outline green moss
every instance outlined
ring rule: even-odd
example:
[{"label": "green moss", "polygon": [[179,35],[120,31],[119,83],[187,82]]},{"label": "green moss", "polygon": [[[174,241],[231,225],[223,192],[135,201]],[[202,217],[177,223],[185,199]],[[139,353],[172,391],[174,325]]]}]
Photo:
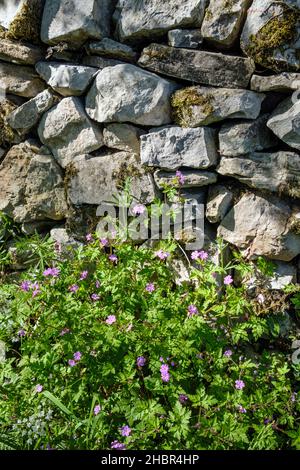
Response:
[{"label": "green moss", "polygon": [[212,102],[213,97],[211,94],[201,95],[198,91],[197,87],[190,87],[178,91],[172,96],[171,101],[171,105],[173,109],[173,117],[176,123],[183,127],[189,127],[189,119],[191,118],[192,110],[192,106],[200,106],[202,113],[206,115],[210,115],[214,112],[214,108]]},{"label": "green moss", "polygon": [[16,109],[16,105],[11,102],[7,100],[2,100],[4,101],[0,101],[0,145],[8,146],[7,145],[7,144],[11,144],[13,141],[15,137],[15,133],[13,129],[8,125],[7,121],[7,117]]},{"label": "green moss", "polygon": [[118,170],[113,173],[113,177],[115,180],[117,188],[122,189],[124,189],[126,181],[129,178],[141,178],[142,176],[141,170],[135,165],[131,163],[132,164],[128,164],[124,161]]},{"label": "green moss", "polygon": [[298,33],[298,26],[300,19],[300,14],[294,9],[290,8],[286,5],[282,5],[282,12],[280,16],[273,17],[260,30],[256,35],[250,35],[250,44],[246,50],[247,54],[251,56],[255,62],[267,68],[269,68],[275,71],[279,71],[284,67],[274,57],[274,53],[276,49],[282,50],[284,46],[294,41]]},{"label": "green moss", "polygon": [[6,33],[6,38],[14,40],[23,40],[32,42],[36,44],[40,44],[40,30],[42,10],[42,2],[39,0],[27,0],[23,5],[19,12],[14,19],[10,25],[8,30]]},{"label": "green moss", "polygon": [[210,11],[208,7],[205,14],[204,20],[208,20],[208,21],[212,19],[213,15],[211,11]]}]

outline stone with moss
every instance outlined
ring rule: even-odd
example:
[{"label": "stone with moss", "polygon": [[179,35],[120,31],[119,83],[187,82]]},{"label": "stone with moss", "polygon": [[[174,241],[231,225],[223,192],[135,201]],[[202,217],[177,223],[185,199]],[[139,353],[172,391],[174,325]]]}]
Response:
[{"label": "stone with moss", "polygon": [[241,90],[226,88],[219,88],[195,86],[195,87],[184,88],[175,92],[172,97],[171,102],[175,122],[183,127],[196,127],[210,124],[227,119],[245,118],[246,119],[256,119],[260,112],[261,104],[265,97],[265,95],[246,90]]},{"label": "stone with moss", "polygon": [[0,145],[6,146],[10,144],[19,142],[19,139],[14,129],[9,125],[8,120],[9,115],[18,107],[15,104],[8,100],[4,99],[5,100],[0,100]]},{"label": "stone with moss", "polygon": [[300,54],[299,50],[300,32],[300,12],[299,7],[289,2],[285,2],[270,0],[254,0],[252,7],[249,10],[242,34],[241,39],[241,47],[246,54],[252,58],[258,64],[266,68],[277,72],[284,71],[300,71]]},{"label": "stone with moss", "polygon": [[2,9],[7,9],[2,13],[6,13],[5,18],[5,25],[7,29],[4,36],[8,39],[20,41],[27,41],[36,44],[40,44],[40,30],[42,14],[43,10],[44,0],[22,0],[20,1],[16,1],[13,9],[11,4],[9,5],[0,7]]}]

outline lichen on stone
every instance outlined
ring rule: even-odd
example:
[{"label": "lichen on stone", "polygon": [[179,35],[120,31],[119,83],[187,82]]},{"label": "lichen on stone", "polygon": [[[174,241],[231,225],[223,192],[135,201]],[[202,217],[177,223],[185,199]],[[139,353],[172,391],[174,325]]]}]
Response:
[{"label": "lichen on stone", "polygon": [[173,116],[176,123],[183,127],[189,127],[188,120],[191,116],[192,106],[201,106],[202,113],[206,115],[210,115],[214,112],[214,108],[212,104],[213,95],[209,94],[203,95],[198,92],[197,87],[190,87],[180,90],[176,91],[173,95],[171,99],[171,105],[173,109]]},{"label": "lichen on stone", "polygon": [[297,11],[283,4],[281,14],[272,18],[259,30],[257,34],[250,36],[250,43],[246,49],[247,54],[252,57],[256,63],[275,71],[279,71],[283,68],[278,62],[274,56],[274,52],[277,50],[284,52],[283,48],[294,41],[299,31],[298,31],[300,20],[300,13]]},{"label": "lichen on stone", "polygon": [[11,23],[8,30],[5,35],[7,39],[29,41],[36,44],[40,44],[40,29],[42,10],[42,2],[39,0],[28,0],[23,3],[20,10],[15,17]]},{"label": "lichen on stone", "polygon": [[7,144],[11,144],[14,140],[15,136],[15,132],[14,131],[9,125],[7,122],[7,117],[15,110],[17,106],[13,103],[7,100],[1,100],[0,103],[0,145],[7,146]]}]

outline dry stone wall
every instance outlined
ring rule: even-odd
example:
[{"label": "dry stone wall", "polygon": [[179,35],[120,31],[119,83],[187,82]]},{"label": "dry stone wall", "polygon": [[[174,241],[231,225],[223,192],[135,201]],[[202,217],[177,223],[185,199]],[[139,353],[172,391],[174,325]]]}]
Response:
[{"label": "dry stone wall", "polygon": [[300,253],[300,6],[299,0],[95,0],[0,0],[0,209],[22,225],[26,233],[60,225],[51,232],[65,237],[64,226],[75,238],[94,228],[96,207],[113,193],[128,176],[133,177],[135,197],[145,204],[151,203],[165,183],[173,180],[177,169],[183,174],[182,194],[205,202],[207,238],[212,239],[218,234],[250,258],[265,256],[276,261],[283,271],[294,275]]}]

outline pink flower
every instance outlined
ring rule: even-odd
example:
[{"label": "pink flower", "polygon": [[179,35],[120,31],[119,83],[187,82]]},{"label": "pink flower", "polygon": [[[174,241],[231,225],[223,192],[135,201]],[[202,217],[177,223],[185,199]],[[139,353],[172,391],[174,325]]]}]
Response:
[{"label": "pink flower", "polygon": [[83,271],[80,276],[80,280],[85,280],[88,276],[88,271]]},{"label": "pink flower", "polygon": [[37,393],[41,393],[43,390],[43,386],[41,384],[37,384],[39,385],[36,385],[35,390]]},{"label": "pink flower", "polygon": [[75,361],[79,361],[81,360],[82,354],[78,351],[74,353],[73,357]]},{"label": "pink flower", "polygon": [[88,233],[86,236],[86,240],[87,242],[91,242],[93,239],[93,237],[91,233]]},{"label": "pink flower", "polygon": [[107,246],[109,243],[110,242],[106,239],[102,238],[101,240],[100,238],[100,243],[102,246],[103,247]]},{"label": "pink flower", "polygon": [[98,301],[100,298],[100,296],[98,294],[94,293],[91,295],[91,299],[94,301]]},{"label": "pink flower", "polygon": [[95,406],[94,409],[94,415],[97,416],[101,410],[101,406],[99,404]]},{"label": "pink flower", "polygon": [[25,292],[28,292],[30,290],[31,286],[31,282],[26,280],[24,282],[23,280],[20,286],[20,289]]},{"label": "pink flower", "polygon": [[225,285],[229,285],[233,283],[233,279],[231,275],[227,275],[224,279],[224,283]]},{"label": "pink flower", "polygon": [[225,351],[224,354],[225,357],[231,357],[233,353],[232,354],[232,350],[229,349]]},{"label": "pink flower", "polygon": [[44,271],[43,274],[46,277],[58,277],[60,273],[60,270],[61,269],[53,267],[55,268],[49,268]]},{"label": "pink flower", "polygon": [[144,213],[146,209],[146,207],[144,205],[140,204],[136,205],[132,210],[133,214],[137,216],[138,215],[140,215]]},{"label": "pink flower", "polygon": [[196,251],[192,252],[191,257],[192,260],[201,259],[203,261],[205,261],[208,257],[208,253],[202,250],[200,251]]},{"label": "pink flower", "polygon": [[161,374],[161,378],[163,382],[169,382],[170,378],[169,370],[169,366],[167,364],[163,364],[160,369]]},{"label": "pink flower", "polygon": [[109,256],[109,260],[113,262],[113,263],[117,263],[118,261],[118,257],[115,255],[113,254]]},{"label": "pink flower", "polygon": [[131,428],[127,425],[126,425],[122,427],[121,427],[120,431],[122,436],[124,437],[128,437],[131,433],[132,432]]},{"label": "pink flower", "polygon": [[188,317],[191,317],[198,314],[199,312],[196,306],[192,304],[188,306]]},{"label": "pink flower", "polygon": [[245,383],[241,380],[236,380],[235,383],[235,387],[237,390],[241,390],[245,387]]},{"label": "pink flower", "polygon": [[99,280],[96,280],[95,285],[95,286],[98,290],[101,286],[101,284]]},{"label": "pink flower", "polygon": [[110,325],[116,322],[116,316],[114,315],[109,315],[106,320],[105,322],[109,325]]},{"label": "pink flower", "polygon": [[74,284],[75,285],[70,286],[69,289],[70,292],[75,293],[79,288],[79,286]]},{"label": "pink flower", "polygon": [[177,170],[176,173],[176,175],[179,185],[183,185],[185,181],[185,178],[181,171]]},{"label": "pink flower", "polygon": [[155,291],[155,287],[153,283],[149,283],[148,285],[147,283],[145,290],[146,288],[146,291],[151,293]]},{"label": "pink flower", "polygon": [[238,409],[239,412],[245,414],[243,413],[247,413],[246,409],[244,407],[243,408],[241,404],[240,406],[239,404]]},{"label": "pink flower", "polygon": [[70,329],[69,328],[65,328],[60,332],[60,336],[64,336],[66,334],[70,333]]},{"label": "pink flower", "polygon": [[170,256],[170,253],[169,252],[165,252],[165,251],[161,249],[159,250],[154,253],[156,257],[161,258],[159,259],[164,260]]},{"label": "pink flower", "polygon": [[76,364],[75,360],[71,359],[68,361],[68,363],[70,367],[74,367]]},{"label": "pink flower", "polygon": [[23,337],[27,334],[25,333],[24,329],[21,329],[20,331],[19,329],[18,336]]}]

